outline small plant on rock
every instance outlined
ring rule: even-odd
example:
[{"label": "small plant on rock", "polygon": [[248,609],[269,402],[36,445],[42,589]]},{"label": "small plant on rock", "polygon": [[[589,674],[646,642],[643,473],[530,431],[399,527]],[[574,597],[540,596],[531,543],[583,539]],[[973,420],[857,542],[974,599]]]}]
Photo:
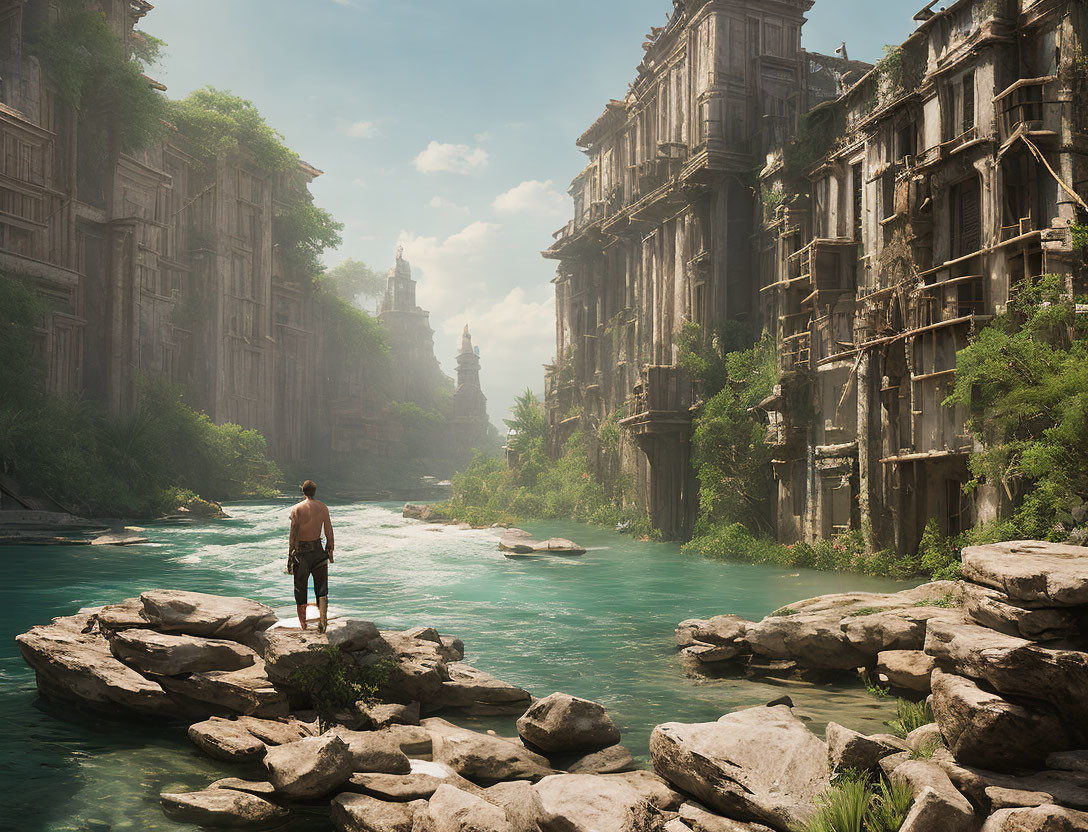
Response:
[{"label": "small plant on rock", "polygon": [[924,725],[931,724],[935,720],[927,701],[914,702],[900,698],[897,703],[897,718],[888,723],[895,736],[904,739],[914,730]]},{"label": "small plant on rock", "polygon": [[298,668],[290,676],[290,684],[308,696],[322,721],[326,723],[332,722],[335,713],[350,707],[359,701],[374,702],[381,687],[388,679],[395,663],[392,659],[384,658],[369,666],[362,666],[351,656],[335,646],[329,646],[323,649],[328,660],[320,664]]},{"label": "small plant on rock", "polygon": [[861,670],[859,674],[863,682],[868,693],[879,698],[886,698],[890,693],[890,687],[881,685],[878,680],[874,679],[868,670]]}]

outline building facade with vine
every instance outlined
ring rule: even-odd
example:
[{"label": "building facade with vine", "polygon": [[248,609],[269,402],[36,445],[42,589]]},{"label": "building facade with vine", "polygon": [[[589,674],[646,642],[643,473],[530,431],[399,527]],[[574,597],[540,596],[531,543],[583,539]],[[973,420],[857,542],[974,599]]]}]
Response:
[{"label": "building facade with vine", "polygon": [[811,2],[677,1],[669,24],[648,35],[645,58],[626,97],[612,102],[579,141],[591,161],[571,186],[576,214],[544,255],[557,260],[557,361],[546,376],[549,422],[554,452],[578,427],[590,434],[619,415],[622,468],[637,477],[637,499],[666,537],[686,537],[697,502],[689,456],[692,418],[700,412],[701,392],[679,368],[677,338],[688,321],[708,334],[725,321],[743,321],[774,336],[780,382],[759,409],[773,453],[776,534],[782,541],[815,540],[857,528],[870,545],[912,550],[930,517],[949,535],[1001,514],[1006,498],[991,484],[969,489],[968,455],[978,446],[965,427],[966,414],[942,404],[955,380],[956,356],[972,333],[1004,309],[1020,278],[1050,273],[1080,277],[1070,228],[1085,221],[1086,166],[1086,4],[1069,0],[962,0],[920,9],[913,34],[875,67],[802,50],[801,29]]},{"label": "building facade with vine", "polygon": [[[140,73],[133,60],[150,41],[136,26],[153,7],[144,0],[0,0],[0,166],[0,270],[26,279],[50,303],[37,331],[50,392],[99,398],[116,414],[128,413],[137,403],[141,379],[164,379],[183,386],[191,403],[217,423],[231,422],[263,432],[272,454],[283,463],[326,460],[351,451],[379,451],[397,439],[396,427],[388,423],[372,366],[340,355],[335,324],[315,288],[316,256],[301,256],[299,219],[313,208],[308,184],[322,173],[285,150],[277,165],[245,142],[221,152],[211,137],[152,114],[147,141],[131,141],[129,124],[148,114],[130,112],[166,87]],[[83,76],[66,83],[76,65],[87,67]],[[67,48],[84,50],[75,64]]]}]

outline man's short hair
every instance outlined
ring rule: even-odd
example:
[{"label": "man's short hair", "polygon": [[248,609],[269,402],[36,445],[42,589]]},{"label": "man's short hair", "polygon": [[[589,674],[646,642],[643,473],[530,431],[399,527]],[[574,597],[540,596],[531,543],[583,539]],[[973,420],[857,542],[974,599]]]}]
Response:
[{"label": "man's short hair", "polygon": [[316,484],[311,480],[306,480],[302,486],[302,490],[305,496],[309,498],[313,498],[316,492]]}]

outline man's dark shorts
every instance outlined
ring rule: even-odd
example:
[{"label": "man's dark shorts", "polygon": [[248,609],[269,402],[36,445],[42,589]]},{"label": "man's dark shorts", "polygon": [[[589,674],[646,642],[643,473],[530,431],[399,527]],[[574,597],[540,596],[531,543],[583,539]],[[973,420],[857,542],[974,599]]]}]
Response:
[{"label": "man's dark shorts", "polygon": [[298,543],[295,551],[294,572],[294,593],[297,606],[307,604],[309,576],[313,576],[315,598],[319,598],[328,596],[328,557],[320,539],[313,541],[305,541]]}]

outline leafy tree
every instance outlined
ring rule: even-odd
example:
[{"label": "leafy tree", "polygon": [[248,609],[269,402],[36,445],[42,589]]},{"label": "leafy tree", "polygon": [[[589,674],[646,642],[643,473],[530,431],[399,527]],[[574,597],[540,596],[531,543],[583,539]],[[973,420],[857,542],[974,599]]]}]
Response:
[{"label": "leafy tree", "polygon": [[773,531],[771,504],[773,495],[772,450],[765,444],[766,426],[749,412],[771,393],[777,378],[774,341],[767,335],[749,349],[734,348],[743,337],[743,331],[735,326],[722,331],[708,344],[697,326],[689,323],[682,334],[680,363],[690,374],[704,385],[704,392],[710,396],[693,425],[693,461],[700,484],[700,529],[704,531],[716,524],[743,523],[751,532],[762,533]]},{"label": "leafy tree", "polygon": [[162,42],[146,34],[137,33],[133,60],[129,59],[124,43],[110,26],[104,14],[81,0],[60,0],[56,13],[39,31],[29,33],[27,49],[39,58],[47,76],[62,102],[76,108],[82,115],[95,117],[100,127],[113,129],[121,150],[131,151],[148,146],[161,135],[165,98],[152,88],[142,71],[157,59]]},{"label": "leafy tree", "polygon": [[281,134],[268,125],[254,104],[231,93],[208,86],[193,92],[183,100],[168,102],[168,115],[170,122],[189,140],[193,155],[203,162],[208,163],[221,156],[239,152],[243,148],[248,149],[261,167],[271,171],[290,171],[298,165],[299,156],[285,145]]},{"label": "leafy tree", "polygon": [[511,419],[505,419],[504,423],[513,433],[508,436],[507,447],[518,456],[519,480],[522,485],[531,486],[535,484],[539,475],[549,464],[546,451],[547,443],[547,419],[544,405],[531,389],[526,389],[522,394],[516,397],[511,412]]},{"label": "leafy tree", "polygon": [[316,279],[322,272],[320,257],[326,249],[339,247],[342,242],[341,232],[344,226],[327,211],[318,207],[308,197],[300,200],[287,209],[277,212],[273,221],[273,236],[285,260],[304,273]]},{"label": "leafy tree", "polygon": [[1015,505],[1012,523],[1019,535],[1061,540],[1076,523],[1073,514],[1088,498],[1088,319],[1076,313],[1076,305],[1061,276],[1047,275],[1018,283],[1005,312],[980,331],[958,355],[956,385],[944,404],[966,409],[969,429],[981,438],[985,450],[969,459],[975,485],[983,481],[1000,484]]},{"label": "leafy tree", "polygon": [[361,261],[349,258],[323,274],[322,280],[336,295],[347,302],[355,304],[359,297],[374,298],[379,296],[385,291],[386,279],[381,274]]}]

